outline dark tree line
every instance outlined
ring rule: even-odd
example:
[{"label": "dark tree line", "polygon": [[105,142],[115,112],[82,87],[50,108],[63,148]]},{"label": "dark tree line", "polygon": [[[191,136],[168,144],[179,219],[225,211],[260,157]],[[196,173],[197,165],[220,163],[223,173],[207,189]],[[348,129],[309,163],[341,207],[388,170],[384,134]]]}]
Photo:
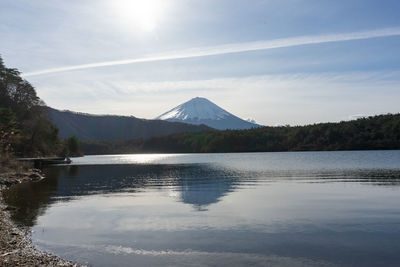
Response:
[{"label": "dark tree line", "polygon": [[52,124],[43,108],[46,104],[38,97],[34,88],[31,84],[20,76],[20,72],[16,69],[8,68],[4,65],[2,58],[0,56],[0,152],[2,157],[11,156],[45,156],[62,154],[68,152],[68,146],[66,146],[64,141],[60,140],[58,136],[58,130],[56,126]]},{"label": "dark tree line", "polygon": [[253,152],[286,151],[351,150],[400,149],[400,114],[387,114],[350,121],[344,121],[337,123],[323,123],[304,126],[266,127],[244,130],[208,131],[210,132],[176,134],[165,137],[155,137],[147,139],[139,139],[123,142],[89,142],[82,144],[83,151],[87,154],[134,153],[148,153],[152,152],[167,153],[183,153],[232,152]]}]

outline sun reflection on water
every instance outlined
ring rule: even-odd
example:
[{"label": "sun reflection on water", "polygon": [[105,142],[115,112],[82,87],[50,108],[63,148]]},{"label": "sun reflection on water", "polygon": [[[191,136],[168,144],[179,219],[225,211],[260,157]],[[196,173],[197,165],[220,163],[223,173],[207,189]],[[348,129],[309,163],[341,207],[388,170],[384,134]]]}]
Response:
[{"label": "sun reflection on water", "polygon": [[127,154],[125,155],[113,155],[87,156],[76,158],[72,158],[73,164],[76,165],[81,165],[116,164],[154,164],[167,163],[167,161],[173,163],[173,160],[170,159],[175,159],[186,156],[183,154]]}]

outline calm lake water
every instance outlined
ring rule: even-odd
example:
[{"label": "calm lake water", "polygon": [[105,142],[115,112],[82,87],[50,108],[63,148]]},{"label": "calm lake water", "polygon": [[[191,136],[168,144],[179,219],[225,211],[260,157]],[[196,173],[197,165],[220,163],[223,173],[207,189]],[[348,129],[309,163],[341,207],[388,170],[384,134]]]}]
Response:
[{"label": "calm lake water", "polygon": [[5,195],[5,202],[18,208],[13,214],[13,219],[18,223],[31,227],[33,243],[38,247],[67,259],[93,266],[344,266],[400,266],[400,151],[348,151],[341,152],[234,153],[230,154],[170,154],[90,156],[74,159],[71,166],[55,166],[45,169],[46,179],[39,182],[26,183],[12,187]]}]

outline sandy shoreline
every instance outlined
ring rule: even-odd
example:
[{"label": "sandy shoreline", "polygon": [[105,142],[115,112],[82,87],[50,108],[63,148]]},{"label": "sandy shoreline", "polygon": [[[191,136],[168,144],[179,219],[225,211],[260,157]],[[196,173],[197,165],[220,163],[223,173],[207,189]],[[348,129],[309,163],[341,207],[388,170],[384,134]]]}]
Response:
[{"label": "sandy shoreline", "polygon": [[2,195],[3,191],[15,184],[27,181],[32,181],[44,179],[39,170],[31,170],[21,173],[16,173],[12,172],[0,174],[0,266],[81,266],[70,262],[66,261],[58,257],[39,250],[34,247],[29,236],[30,232],[28,228],[16,226],[12,221],[10,217],[10,211],[13,207],[9,207],[4,203]]}]

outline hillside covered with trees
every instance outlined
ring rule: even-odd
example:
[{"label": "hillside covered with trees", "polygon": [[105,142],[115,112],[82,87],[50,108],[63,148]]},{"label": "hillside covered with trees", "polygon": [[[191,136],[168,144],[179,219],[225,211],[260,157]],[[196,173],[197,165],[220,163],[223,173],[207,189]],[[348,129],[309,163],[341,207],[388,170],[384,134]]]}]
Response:
[{"label": "hillside covered with trees", "polygon": [[68,142],[61,140],[58,136],[58,129],[49,119],[47,115],[43,110],[44,102],[38,97],[34,87],[20,76],[20,72],[16,69],[6,67],[3,62],[0,56],[0,155],[2,159],[12,156],[24,157],[29,156],[48,156],[64,154],[68,154]]},{"label": "hillside covered with trees", "polygon": [[94,115],[68,111],[61,111],[47,107],[46,110],[51,120],[59,129],[59,134],[61,138],[66,138],[70,136],[76,136],[79,140],[108,141],[124,141],[137,138],[147,138],[157,136],[164,136],[176,133],[209,131],[213,129],[204,125],[194,125],[178,122],[171,122],[159,120],[151,120],[141,119],[131,116],[101,115]]},{"label": "hillside covered with trees", "polygon": [[125,142],[89,142],[81,144],[85,154],[139,153],[183,153],[232,152],[256,152],[279,151],[301,151],[332,150],[365,150],[388,149],[400,149],[400,114],[387,114],[336,123],[325,123],[303,126],[266,127],[244,130],[208,131],[210,132],[177,134],[164,137],[155,137],[147,139],[138,139]]}]

